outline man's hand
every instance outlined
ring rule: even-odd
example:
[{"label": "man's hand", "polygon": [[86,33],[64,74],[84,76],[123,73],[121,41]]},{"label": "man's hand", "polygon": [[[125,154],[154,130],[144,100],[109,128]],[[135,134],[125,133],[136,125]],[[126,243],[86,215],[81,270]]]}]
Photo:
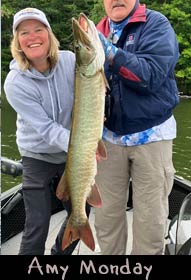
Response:
[{"label": "man's hand", "polygon": [[98,32],[99,37],[102,43],[105,54],[105,56],[109,63],[112,63],[113,58],[115,55],[118,49],[118,48],[114,46],[111,42],[109,42],[101,32]]}]

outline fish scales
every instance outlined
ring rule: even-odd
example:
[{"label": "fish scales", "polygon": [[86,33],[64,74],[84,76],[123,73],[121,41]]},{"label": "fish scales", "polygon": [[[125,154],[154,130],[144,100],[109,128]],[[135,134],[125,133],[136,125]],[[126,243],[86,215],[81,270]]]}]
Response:
[{"label": "fish scales", "polygon": [[[74,109],[74,126],[72,126],[71,142],[70,143],[71,147],[68,154],[68,166],[66,166],[66,170],[72,170],[72,172],[69,172],[70,188],[70,194],[74,211],[76,206],[77,217],[79,215],[80,204],[82,205],[80,194],[82,193],[85,199],[91,190],[91,187],[97,171],[97,167],[95,155],[96,154],[97,144],[101,137],[102,131],[102,125],[99,125],[103,122],[104,114],[104,97],[100,96],[103,91],[105,87],[105,83],[103,82],[103,78],[99,72],[94,79],[94,84],[93,86],[90,79],[86,80],[85,78],[79,80],[79,83],[76,83],[76,90],[83,94],[75,100]],[[100,83],[103,88],[100,90],[100,86],[95,86]],[[81,86],[83,90],[80,89]]]},{"label": "fish scales", "polygon": [[90,248],[94,251],[95,245],[93,237],[85,211],[86,201],[96,207],[101,207],[101,199],[95,182],[95,178],[97,171],[96,153],[102,158],[106,158],[106,153],[104,145],[101,140],[103,128],[106,82],[103,72],[103,67],[105,56],[96,28],[93,22],[88,19],[85,15],[81,13],[78,21],[73,18],[72,20],[74,40],[74,47],[76,56],[75,79],[75,92],[71,131],[65,171],[58,185],[56,195],[61,199],[71,198],[72,209],[62,242],[62,249],[66,248],[71,242],[79,238]]}]

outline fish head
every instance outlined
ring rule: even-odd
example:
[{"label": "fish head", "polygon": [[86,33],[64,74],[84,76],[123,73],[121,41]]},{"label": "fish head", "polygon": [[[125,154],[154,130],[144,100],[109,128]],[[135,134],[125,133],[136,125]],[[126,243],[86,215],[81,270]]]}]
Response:
[{"label": "fish head", "polygon": [[81,13],[78,19],[72,18],[72,24],[74,44],[74,50],[76,57],[76,64],[77,66],[84,75],[89,76],[93,75],[98,71],[103,68],[104,60],[105,62],[105,57],[101,41],[100,40],[98,34],[98,32],[93,21],[89,20],[86,16],[85,14]]}]

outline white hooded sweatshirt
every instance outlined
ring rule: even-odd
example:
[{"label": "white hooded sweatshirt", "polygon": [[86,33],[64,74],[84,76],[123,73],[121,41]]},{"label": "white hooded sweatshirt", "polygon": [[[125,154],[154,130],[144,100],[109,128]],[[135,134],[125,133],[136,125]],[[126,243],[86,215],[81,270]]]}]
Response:
[{"label": "white hooded sweatshirt", "polygon": [[[64,159],[60,160],[58,155],[67,152],[70,132],[72,111],[74,95],[74,82],[75,60],[75,55],[69,51],[59,51],[59,59],[57,65],[51,70],[49,74],[45,75],[39,72],[33,68],[25,71],[20,70],[16,61],[14,59],[10,64],[10,71],[7,76],[5,81],[4,88],[7,99],[10,104],[17,113],[17,132],[16,132],[18,148],[22,156],[30,156],[35,158],[44,159],[47,161],[58,163],[66,161]],[[56,160],[56,155],[58,156],[58,160]],[[53,159],[51,161],[51,155]]]}]

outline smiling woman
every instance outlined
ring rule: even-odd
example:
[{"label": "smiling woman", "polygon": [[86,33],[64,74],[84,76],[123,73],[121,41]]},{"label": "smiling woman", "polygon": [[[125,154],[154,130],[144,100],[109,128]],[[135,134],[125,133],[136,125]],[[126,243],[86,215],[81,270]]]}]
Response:
[{"label": "smiling woman", "polygon": [[45,25],[42,23],[36,20],[28,20],[21,22],[19,26],[17,31],[18,33],[18,39],[22,53],[23,51],[30,61],[32,66],[36,68],[39,72],[43,72],[48,70],[49,68],[49,62],[47,59],[47,55],[49,48],[50,43],[49,42],[48,38],[49,34],[47,29]]},{"label": "smiling woman", "polygon": [[[16,140],[19,152],[22,158],[23,172],[23,192],[24,202],[26,209],[26,217],[25,228],[22,239],[19,254],[24,255],[43,255],[49,227],[49,223],[51,215],[51,194],[50,183],[55,176],[61,177],[64,171],[70,132],[73,103],[75,58],[74,53],[67,51],[59,51],[59,43],[53,33],[49,23],[44,13],[38,9],[32,8],[26,8],[15,14],[13,22],[13,39],[11,45],[11,50],[13,59],[10,64],[10,71],[6,78],[4,87],[7,100],[17,114]],[[66,222],[64,221],[56,240],[51,253],[59,255],[72,253],[78,241],[67,248],[67,250],[62,250],[61,244]],[[71,209],[70,200],[64,203],[64,207],[70,215]]]},{"label": "smiling woman", "polygon": [[52,31],[48,21],[44,13],[36,9],[26,8],[21,14],[17,13],[14,18],[13,27],[13,32],[14,36],[11,45],[11,49],[12,55],[17,61],[21,69],[26,70],[31,65],[40,72],[43,72],[50,68],[55,66],[58,60],[58,52],[59,43]]}]

